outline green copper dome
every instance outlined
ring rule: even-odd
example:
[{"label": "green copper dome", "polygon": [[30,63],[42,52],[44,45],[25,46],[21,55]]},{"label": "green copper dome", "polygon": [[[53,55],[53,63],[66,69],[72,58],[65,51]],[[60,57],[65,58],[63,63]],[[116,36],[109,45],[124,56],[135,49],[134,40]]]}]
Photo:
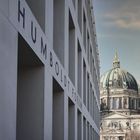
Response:
[{"label": "green copper dome", "polygon": [[118,88],[129,89],[133,90],[138,91],[138,85],[135,79],[130,73],[126,71],[121,69],[120,67],[120,63],[117,52],[116,52],[113,62],[113,68],[101,76],[100,84],[101,88]]}]

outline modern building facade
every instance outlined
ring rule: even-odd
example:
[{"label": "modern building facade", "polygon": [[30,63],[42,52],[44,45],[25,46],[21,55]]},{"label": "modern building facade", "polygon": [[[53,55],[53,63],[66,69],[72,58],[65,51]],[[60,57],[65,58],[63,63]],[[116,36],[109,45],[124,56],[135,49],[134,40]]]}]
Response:
[{"label": "modern building facade", "polygon": [[100,139],[103,140],[137,140],[138,137],[140,137],[140,95],[138,89],[138,85],[134,77],[128,72],[120,68],[120,63],[117,52],[116,53],[113,62],[113,68],[101,76],[100,86],[101,90],[100,98],[101,108],[101,123],[100,130],[101,134]]},{"label": "modern building facade", "polygon": [[99,65],[98,50],[96,38],[95,23],[93,13],[93,4],[91,0],[0,0],[0,140],[95,140],[99,140],[99,130],[100,115],[99,110],[100,106],[99,99]]}]

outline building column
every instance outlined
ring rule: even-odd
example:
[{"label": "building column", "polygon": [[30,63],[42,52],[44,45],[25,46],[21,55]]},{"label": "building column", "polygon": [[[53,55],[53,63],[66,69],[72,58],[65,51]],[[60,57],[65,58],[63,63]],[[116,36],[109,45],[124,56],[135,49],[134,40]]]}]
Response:
[{"label": "building column", "polygon": [[[68,120],[69,118],[68,118],[68,97],[67,97],[66,93],[64,94],[64,140],[68,140],[68,128],[70,127],[68,125],[70,125],[68,124]],[[65,91],[66,92],[66,91]]]},{"label": "building column", "polygon": [[[18,44],[17,42],[18,38],[18,34],[8,20],[8,19],[3,16],[0,11],[0,44],[1,42],[0,51],[0,91],[0,140],[15,140],[16,138],[16,116],[17,106],[16,108],[17,102],[17,56],[18,56],[17,52]],[[0,4],[2,4],[1,8],[3,5],[3,3]]]},{"label": "building column", "polygon": [[118,110],[119,106],[119,98],[117,97],[116,101],[117,99],[116,104],[117,102],[116,106],[117,105],[116,107]]},{"label": "building column", "polygon": [[129,109],[129,98],[127,96],[126,100],[127,98],[127,107],[125,108]]},{"label": "building column", "polygon": [[122,109],[124,109],[124,97],[122,97]]},{"label": "building column", "polygon": [[53,108],[52,103],[53,105],[53,86],[52,82],[48,82],[48,81],[52,81],[53,80],[51,75],[50,74],[47,70],[46,68],[45,73],[45,86],[44,101],[44,140],[52,140],[52,122],[53,124],[52,120],[53,116],[52,117]]},{"label": "building column", "polygon": [[113,109],[113,97],[111,97],[110,104],[110,109]]},{"label": "building column", "polygon": [[137,99],[135,97],[134,101],[135,107],[133,108],[137,109]]}]

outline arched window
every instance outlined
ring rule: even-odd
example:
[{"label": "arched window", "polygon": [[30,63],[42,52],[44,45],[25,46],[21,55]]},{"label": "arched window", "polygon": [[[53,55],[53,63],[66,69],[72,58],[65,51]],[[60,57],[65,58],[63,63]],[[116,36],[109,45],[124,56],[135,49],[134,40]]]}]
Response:
[{"label": "arched window", "polygon": [[123,136],[119,136],[118,139],[119,140],[123,140]]}]

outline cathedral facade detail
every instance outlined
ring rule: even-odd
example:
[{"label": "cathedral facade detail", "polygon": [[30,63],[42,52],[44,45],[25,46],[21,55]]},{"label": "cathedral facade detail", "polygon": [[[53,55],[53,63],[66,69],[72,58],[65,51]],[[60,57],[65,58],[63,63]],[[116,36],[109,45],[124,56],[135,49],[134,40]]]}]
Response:
[{"label": "cathedral facade detail", "polygon": [[103,140],[135,140],[134,136],[136,137],[140,136],[140,107],[140,97],[138,87],[138,85],[133,75],[128,72],[120,68],[120,63],[117,52],[116,51],[115,56],[113,62],[113,68],[101,76],[100,85],[100,103],[101,115],[101,119],[100,134],[101,132],[100,139]]}]

